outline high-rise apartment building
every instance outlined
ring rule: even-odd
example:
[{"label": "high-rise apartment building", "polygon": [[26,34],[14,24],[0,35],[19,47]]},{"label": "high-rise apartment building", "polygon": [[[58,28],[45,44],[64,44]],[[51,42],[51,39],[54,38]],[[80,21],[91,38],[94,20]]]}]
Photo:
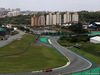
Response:
[{"label": "high-rise apartment building", "polygon": [[41,17],[36,17],[36,16],[35,14],[32,18],[31,16],[31,26],[38,26],[45,25],[45,19],[44,15],[40,16]]},{"label": "high-rise apartment building", "polygon": [[50,14],[46,15],[46,25],[53,25],[53,17],[52,13],[48,13]]},{"label": "high-rise apartment building", "polygon": [[35,14],[32,18],[31,16],[31,26],[39,26],[39,19],[38,16],[37,18]]},{"label": "high-rise apartment building", "polygon": [[39,17],[39,24],[41,25],[45,25],[45,16],[43,15]]},{"label": "high-rise apartment building", "polygon": [[59,12],[57,12],[56,15],[56,25],[62,24],[61,23],[61,16]]},{"label": "high-rise apartment building", "polygon": [[56,14],[54,14],[53,17],[53,25],[56,25],[57,24],[56,19]]},{"label": "high-rise apartment building", "polygon": [[57,13],[52,15],[52,13],[49,13],[49,15],[46,15],[46,25],[57,25],[61,24],[61,16],[59,12],[57,12]]},{"label": "high-rise apartment building", "polygon": [[20,11],[11,11],[13,12],[8,12],[8,14],[6,14],[10,17],[12,16],[16,16],[20,15]]},{"label": "high-rise apartment building", "polygon": [[68,23],[71,22],[71,15],[68,11],[65,15],[64,13],[64,23]]},{"label": "high-rise apartment building", "polygon": [[13,16],[17,16],[20,15],[20,11],[14,11],[13,14]]},{"label": "high-rise apartment building", "polygon": [[46,25],[49,25],[49,15],[46,15]]},{"label": "high-rise apartment building", "polygon": [[77,23],[79,20],[79,16],[77,12],[75,12],[72,16],[72,22]]},{"label": "high-rise apartment building", "polygon": [[53,17],[52,13],[49,13],[49,25],[53,25]]},{"label": "high-rise apartment building", "polygon": [[8,12],[7,16],[11,17],[12,15],[13,17],[13,13],[12,12]]}]

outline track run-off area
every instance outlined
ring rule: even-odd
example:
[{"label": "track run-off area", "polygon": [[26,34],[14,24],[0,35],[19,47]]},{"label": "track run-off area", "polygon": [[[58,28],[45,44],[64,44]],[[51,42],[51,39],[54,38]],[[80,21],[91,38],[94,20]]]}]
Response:
[{"label": "track run-off area", "polygon": [[[57,39],[59,39],[59,38],[57,35],[56,37],[52,37],[48,39],[49,44],[53,46],[51,47],[53,47],[63,54],[69,61],[68,63],[67,61],[67,64],[61,67],[53,69],[53,71],[51,72],[33,72],[33,75],[55,75],[66,74],[78,72],[85,70],[91,67],[92,65],[93,64],[84,58],[71,51],[66,48],[63,47],[58,44]],[[45,43],[46,38],[44,41]]]},{"label": "track run-off area", "polygon": [[[58,44],[57,39],[59,39],[59,36],[54,36],[56,37],[45,38],[47,39],[41,39],[40,41],[46,40],[49,42],[45,42],[47,41],[44,42],[49,44],[59,52],[65,56],[65,57],[70,61],[65,63],[67,64],[63,66],[58,68],[54,68],[53,71],[49,72],[45,72],[39,71],[35,72],[37,71],[33,72],[35,71],[28,73],[23,73],[9,74],[3,74],[6,75],[57,75],[66,74],[79,72],[90,68],[92,65],[92,63],[86,59],[80,56],[66,48],[61,46],[61,45]],[[4,75],[2,74],[0,74],[0,75]]]}]

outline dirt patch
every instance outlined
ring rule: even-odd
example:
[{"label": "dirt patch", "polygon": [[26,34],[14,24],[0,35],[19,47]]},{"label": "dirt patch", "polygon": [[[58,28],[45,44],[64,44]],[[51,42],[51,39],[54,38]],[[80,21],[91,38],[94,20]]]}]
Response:
[{"label": "dirt patch", "polygon": [[10,46],[10,48],[16,48],[16,46]]},{"label": "dirt patch", "polygon": [[35,40],[37,41],[33,44],[36,46],[42,46],[47,47],[51,47],[51,45],[45,43],[38,40]]}]

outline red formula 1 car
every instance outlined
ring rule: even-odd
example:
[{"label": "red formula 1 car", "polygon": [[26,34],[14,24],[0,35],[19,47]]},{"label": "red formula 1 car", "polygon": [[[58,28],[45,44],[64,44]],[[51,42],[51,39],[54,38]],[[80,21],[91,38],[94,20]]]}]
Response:
[{"label": "red formula 1 car", "polygon": [[51,69],[46,69],[48,70],[43,70],[43,72],[51,72],[53,70]]}]

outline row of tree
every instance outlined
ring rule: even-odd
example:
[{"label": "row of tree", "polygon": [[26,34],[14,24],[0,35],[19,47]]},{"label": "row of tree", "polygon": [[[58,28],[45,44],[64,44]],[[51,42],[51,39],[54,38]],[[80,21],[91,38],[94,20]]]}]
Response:
[{"label": "row of tree", "polygon": [[[28,25],[31,24],[31,17],[34,15],[20,15],[18,16],[10,17],[0,18],[0,25],[3,24],[19,24],[17,25],[22,24]],[[79,16],[79,22],[84,23],[92,23],[98,21],[100,21],[100,12],[78,12]],[[63,22],[63,16],[64,12],[61,13],[62,17],[62,24]],[[38,13],[37,16],[40,16],[41,14],[42,13]],[[45,13],[44,15],[45,17],[47,13]]]},{"label": "row of tree", "polygon": [[89,23],[100,22],[100,12],[80,12],[78,13],[79,15],[79,21],[83,23],[86,22],[84,23]]}]

